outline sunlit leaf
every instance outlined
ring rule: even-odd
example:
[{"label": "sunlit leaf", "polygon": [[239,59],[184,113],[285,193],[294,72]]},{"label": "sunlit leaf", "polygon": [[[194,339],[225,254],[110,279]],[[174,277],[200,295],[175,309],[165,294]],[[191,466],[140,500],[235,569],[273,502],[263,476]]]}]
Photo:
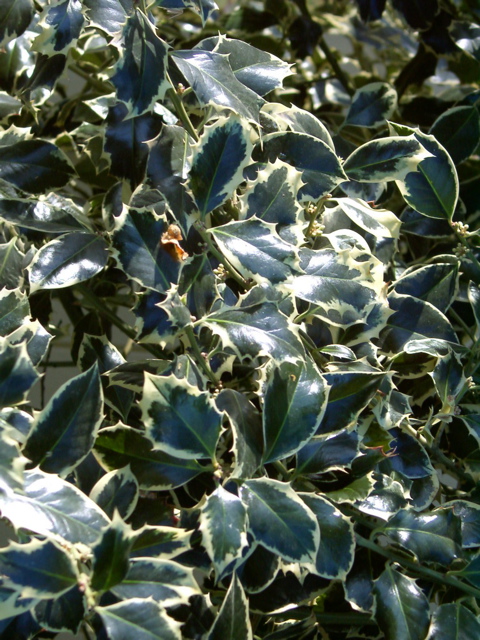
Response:
[{"label": "sunlit leaf", "polygon": [[374,82],[363,86],[355,92],[345,120],[345,125],[350,125],[368,127],[375,127],[382,124],[392,116],[397,106],[397,94],[394,88],[386,83],[378,82]]},{"label": "sunlit leaf", "polygon": [[96,607],[96,611],[99,615],[110,638],[127,639],[133,633],[137,640],[181,640],[180,625],[167,615],[163,607],[152,599],[146,599],[135,597],[108,606]]}]

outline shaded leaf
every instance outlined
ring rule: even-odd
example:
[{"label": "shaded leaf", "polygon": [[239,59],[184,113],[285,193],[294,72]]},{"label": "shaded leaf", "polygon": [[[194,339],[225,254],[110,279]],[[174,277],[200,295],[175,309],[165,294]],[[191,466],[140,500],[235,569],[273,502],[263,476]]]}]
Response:
[{"label": "shaded leaf", "polygon": [[10,241],[4,244],[0,244],[0,288],[4,291],[7,289],[15,289],[23,283],[23,271],[25,256],[17,247],[17,239],[13,237]]},{"label": "shaded leaf", "polygon": [[295,562],[313,562],[316,555],[320,538],[318,523],[312,512],[305,505],[289,485],[269,478],[261,478],[245,481],[240,488],[240,496],[246,507],[249,521],[249,528],[257,541],[271,551],[279,555],[285,560]]},{"label": "shaded leaf", "polygon": [[127,105],[128,116],[138,116],[151,109],[156,101],[163,99],[167,91],[171,86],[166,78],[167,56],[167,45],[156,35],[155,28],[148,19],[140,10],[136,9],[127,19],[122,31],[122,46],[120,50],[120,58],[115,67],[115,72],[111,80],[116,88],[118,99]]},{"label": "shaded leaf", "polygon": [[459,106],[448,110],[444,113],[435,121],[430,130],[430,134],[443,146],[450,156],[455,166],[469,158],[474,152],[480,142],[480,115],[476,107],[472,106]]},{"label": "shaded leaf", "polygon": [[458,288],[459,263],[455,262],[448,263],[437,263],[423,266],[406,273],[396,281],[394,287],[396,292],[399,294],[410,296],[424,300],[430,303],[443,313],[445,313],[453,302],[457,294]]},{"label": "shaded leaf", "polygon": [[201,105],[205,107],[211,105],[228,109],[248,120],[258,122],[259,116],[259,111],[263,101],[256,93],[249,89],[236,78],[229,63],[226,55],[193,49],[191,50],[175,51],[171,56],[177,66],[190,85]]},{"label": "shaded leaf", "polygon": [[28,269],[30,283],[32,291],[40,289],[54,289],[68,287],[91,278],[102,270],[106,265],[108,258],[107,244],[102,237],[87,233],[77,232],[63,235],[41,247]]},{"label": "shaded leaf", "polygon": [[10,345],[5,339],[0,342],[0,406],[3,407],[17,404],[23,401],[30,388],[36,383],[40,376],[34,367],[28,355],[25,343],[14,346]]},{"label": "shaded leaf", "polygon": [[208,635],[208,640],[252,640],[253,635],[249,617],[248,602],[241,584],[237,576],[234,575],[217,617]]},{"label": "shaded leaf", "polygon": [[154,450],[152,441],[139,431],[122,425],[102,429],[99,433],[95,445],[94,452],[104,466],[108,469],[115,469],[124,467],[129,464],[132,471],[137,479],[140,489],[149,490],[163,490],[177,487],[185,484],[203,471],[203,467],[194,459],[177,458],[162,451]]},{"label": "shaded leaf", "polygon": [[355,92],[346,117],[344,125],[370,127],[375,127],[381,125],[392,116],[397,106],[397,94],[394,88],[387,83],[379,82],[374,82],[363,86]]},{"label": "shaded leaf", "polygon": [[0,45],[4,46],[9,41],[21,35],[28,27],[34,15],[34,6],[32,0],[5,0],[0,8]]},{"label": "shaded leaf", "polygon": [[45,472],[67,474],[87,456],[93,446],[97,431],[103,419],[103,397],[97,365],[95,364],[87,371],[77,376],[63,385],[54,395],[36,419],[25,445],[24,453]]},{"label": "shaded leaf", "polygon": [[330,470],[343,469],[350,466],[354,458],[358,455],[359,441],[359,437],[356,431],[351,431],[343,430],[339,432],[325,436],[317,436],[313,438],[297,452],[297,459],[296,474],[317,474],[324,473]]},{"label": "shaded leaf", "polygon": [[188,459],[205,458],[214,458],[215,450],[221,427],[222,417],[216,408],[208,393],[199,390],[185,379],[180,380],[174,374],[167,377],[157,376],[146,373],[142,400],[140,404],[147,433],[154,443],[154,448],[168,454]]},{"label": "shaded leaf", "polygon": [[228,567],[241,558],[244,549],[247,545],[247,518],[246,509],[242,501],[236,496],[220,486],[208,496],[200,511],[200,530],[202,534],[202,543],[213,563],[218,581],[222,578]]},{"label": "shaded leaf", "polygon": [[427,640],[469,640],[476,637],[480,634],[480,623],[478,619],[469,609],[458,602],[454,603],[440,605],[433,613]]},{"label": "shaded leaf", "polygon": [[88,609],[87,604],[87,598],[78,585],[75,585],[72,589],[53,599],[41,600],[35,607],[32,614],[38,624],[53,631],[63,632],[69,632],[75,634],[79,632],[79,628],[87,614]]},{"label": "shaded leaf", "polygon": [[27,295],[19,289],[11,291],[3,288],[0,292],[0,335],[6,336],[28,322],[30,315],[30,307]]},{"label": "shaded leaf", "polygon": [[396,640],[400,638],[407,640],[424,640],[428,630],[429,622],[429,606],[427,598],[422,591],[416,584],[414,580],[403,575],[388,564],[384,571],[374,584],[374,591],[376,603],[376,619],[387,640]]},{"label": "shaded leaf", "polygon": [[123,580],[129,569],[129,553],[132,546],[134,537],[132,529],[121,520],[116,514],[109,527],[104,529],[101,536],[92,548],[92,566],[91,585],[94,590],[100,592],[109,590]]}]

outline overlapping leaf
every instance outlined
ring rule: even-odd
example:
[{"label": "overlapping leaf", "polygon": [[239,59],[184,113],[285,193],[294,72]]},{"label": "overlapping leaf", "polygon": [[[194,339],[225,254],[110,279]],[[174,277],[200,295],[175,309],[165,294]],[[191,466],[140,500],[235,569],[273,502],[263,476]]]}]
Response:
[{"label": "overlapping leaf", "polygon": [[84,21],[84,17],[82,11],[82,3],[78,0],[65,0],[53,6],[50,6],[46,11],[40,22],[42,29],[40,34],[35,40],[33,44],[33,49],[40,52],[44,55],[56,55],[60,53],[67,54],[70,47],[75,44],[80,34]]},{"label": "overlapping leaf", "polygon": [[0,45],[4,46],[8,41],[21,35],[28,27],[33,17],[34,9],[34,5],[32,0],[6,0],[0,9]]},{"label": "overlapping leaf", "polygon": [[167,615],[163,607],[153,600],[136,597],[110,605],[95,608],[98,613],[109,636],[117,638],[127,638],[133,633],[137,640],[181,640],[180,625]]},{"label": "overlapping leaf", "polygon": [[237,576],[234,575],[215,622],[208,635],[208,640],[252,640],[253,636],[252,629],[249,617],[248,602],[242,586]]},{"label": "overlapping leaf", "polygon": [[387,83],[376,82],[365,85],[356,91],[354,95],[346,117],[345,124],[353,126],[374,127],[382,124],[392,116],[397,106],[397,95],[395,89]]},{"label": "overlapping leaf", "polygon": [[448,110],[444,113],[435,121],[430,130],[430,134],[443,146],[450,156],[455,166],[468,158],[474,152],[480,141],[480,116],[477,109],[473,106],[459,106]]}]

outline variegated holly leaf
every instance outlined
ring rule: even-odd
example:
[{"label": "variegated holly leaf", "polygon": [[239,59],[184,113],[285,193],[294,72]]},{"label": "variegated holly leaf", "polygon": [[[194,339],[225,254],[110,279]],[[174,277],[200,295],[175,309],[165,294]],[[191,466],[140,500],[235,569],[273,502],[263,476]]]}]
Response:
[{"label": "variegated holly leaf", "polygon": [[195,49],[175,51],[171,57],[193,90],[202,107],[206,107],[210,105],[230,110],[249,121],[258,122],[259,118],[259,111],[264,101],[260,96],[240,82],[234,74],[226,56],[219,53]]},{"label": "variegated holly leaf", "polygon": [[322,419],[327,403],[329,388],[323,377],[310,360],[295,364],[286,362],[272,368],[264,392],[263,425],[264,450],[263,457],[264,464],[292,455],[308,442],[315,433]]},{"label": "variegated holly leaf", "polygon": [[171,489],[185,484],[201,473],[205,469],[194,459],[179,458],[153,448],[153,442],[140,431],[118,423],[116,426],[104,428],[99,432],[93,452],[107,470],[115,470],[129,465],[138,482],[139,489],[157,491]]},{"label": "variegated holly leaf", "polygon": [[118,33],[122,28],[126,21],[128,15],[132,13],[134,4],[132,0],[84,0],[84,4],[86,8],[87,17],[92,25],[111,35]]},{"label": "variegated holly leaf", "polygon": [[450,156],[455,166],[469,158],[474,152],[480,142],[480,115],[476,106],[458,106],[447,110],[435,120],[429,132],[443,146]]},{"label": "variegated holly leaf", "polygon": [[357,198],[339,198],[329,201],[336,206],[333,211],[329,208],[328,210],[329,216],[335,216],[335,210],[339,210],[345,214],[357,225],[364,230],[378,238],[398,238],[400,231],[401,221],[389,210],[378,208],[373,208],[363,201]]},{"label": "variegated holly leaf", "polygon": [[2,582],[5,586],[21,591],[22,597],[45,598],[61,595],[76,585],[78,578],[77,569],[72,557],[57,543],[50,540],[33,540],[24,544],[12,542],[7,547],[0,550],[0,569],[2,576]]},{"label": "variegated holly leaf", "polygon": [[105,513],[81,491],[70,483],[63,480],[54,474],[45,473],[39,470],[25,471],[24,496],[7,490],[0,493],[0,507],[3,517],[7,518],[16,529],[24,529],[51,538],[60,538],[72,543],[92,544],[98,539],[101,530],[110,522]]},{"label": "variegated holly leaf", "polygon": [[325,142],[330,149],[335,152],[335,146],[329,131],[327,127],[313,114],[292,104],[288,106],[276,102],[267,103],[262,108],[261,115],[266,115],[272,119],[272,123],[276,130],[284,131],[289,130],[300,133],[307,134]]},{"label": "variegated holly leaf", "polygon": [[171,86],[166,77],[167,59],[167,44],[157,36],[154,26],[147,17],[137,8],[127,19],[122,31],[120,42],[120,57],[115,66],[115,72],[111,80],[117,91],[117,98],[127,106],[127,117],[140,115],[152,109],[155,102],[163,99],[167,91]]},{"label": "variegated holly leaf", "polygon": [[236,77],[240,82],[260,96],[264,96],[275,89],[281,87],[285,77],[291,74],[290,65],[272,54],[257,48],[241,40],[231,39],[220,34],[203,40],[194,48],[205,51],[211,51],[228,56],[228,61]]},{"label": "variegated holly leaf", "polygon": [[109,472],[102,476],[96,483],[88,496],[112,519],[116,511],[125,520],[131,515],[137,504],[139,496],[139,487],[137,479],[128,466]]},{"label": "variegated holly leaf", "polygon": [[28,27],[34,15],[34,5],[33,0],[5,0],[0,7],[0,46],[5,46],[11,40],[21,35]]},{"label": "variegated holly leaf", "polygon": [[274,225],[255,218],[249,218],[248,220],[233,222],[214,228],[211,232],[224,255],[246,279],[250,278],[259,283],[266,282],[277,284],[287,280],[298,267],[298,258],[294,247],[289,243],[284,241],[277,233]]},{"label": "variegated holly leaf", "polygon": [[247,546],[247,518],[246,507],[239,497],[220,486],[208,496],[200,511],[200,530],[202,534],[202,543],[214,565],[217,581],[219,581],[228,573],[228,569],[233,570],[234,563],[242,557],[244,550]]},{"label": "variegated holly leaf", "polygon": [[381,82],[375,82],[365,85],[356,91],[352,99],[345,121],[344,125],[367,127],[376,127],[383,124],[391,118],[397,106],[397,94],[395,89],[391,85]]},{"label": "variegated holly leaf", "polygon": [[147,434],[154,444],[154,449],[185,459],[214,458],[216,445],[221,431],[222,415],[216,408],[209,394],[192,385],[185,379],[179,379],[175,375],[165,376],[156,376],[146,373],[142,399],[140,405]]},{"label": "variegated holly leaf", "polygon": [[320,533],[317,519],[313,513],[298,496],[289,484],[266,478],[247,480],[240,487],[240,497],[246,506],[250,530],[256,540],[269,550],[279,555],[286,561],[310,563],[314,562],[320,541]]},{"label": "variegated holly leaf", "polygon": [[250,306],[220,310],[211,314],[203,319],[203,323],[221,338],[224,348],[231,350],[241,359],[246,357],[269,356],[278,361],[286,360],[293,363],[304,356],[303,347],[298,335],[298,326],[294,325],[284,314],[279,311],[276,304],[269,302],[264,302]]},{"label": "variegated holly leaf", "polygon": [[21,227],[47,233],[63,233],[89,230],[89,222],[84,216],[82,210],[73,201],[59,194],[51,193],[46,196],[42,195],[38,198],[33,199],[19,198],[1,198],[0,203],[0,218],[6,222]]},{"label": "variegated holly leaf", "polygon": [[72,232],[64,235],[42,246],[29,266],[28,271],[31,290],[64,288],[88,280],[102,270],[106,265],[108,258],[107,244],[102,237],[84,232]]},{"label": "variegated holly leaf", "polygon": [[109,638],[126,638],[134,636],[136,640],[181,640],[180,623],[173,620],[161,605],[150,598],[143,598],[136,597],[105,606],[96,606],[96,612],[100,616]]},{"label": "variegated holly leaf", "polygon": [[432,155],[413,134],[406,137],[394,136],[372,140],[360,146],[349,156],[344,165],[344,170],[350,179],[362,182],[380,182],[397,180],[401,181],[405,179],[406,175],[416,170],[419,163]]},{"label": "variegated holly leaf", "polygon": [[97,431],[103,419],[103,396],[98,369],[95,363],[90,369],[67,382],[58,390],[35,420],[31,431],[25,444],[24,453],[36,465],[46,472],[66,475],[88,455],[94,443]]},{"label": "variegated holly leaf", "polygon": [[457,172],[450,156],[441,144],[431,135],[425,134],[418,129],[413,129],[403,126],[399,129],[391,122],[391,129],[399,133],[409,139],[413,136],[417,141],[428,153],[428,157],[424,157],[418,164],[415,171],[410,172],[400,178],[395,178],[397,185],[406,201],[413,209],[428,217],[451,220],[455,210],[459,194],[459,185]]},{"label": "variegated holly leaf", "polygon": [[261,163],[274,162],[278,159],[289,164],[302,174],[303,185],[298,192],[298,198],[300,202],[315,201],[328,194],[339,184],[347,179],[338,157],[328,144],[321,139],[311,135],[294,131],[288,131],[269,134],[263,137],[262,144],[255,157]]},{"label": "variegated holly leaf", "polygon": [[221,607],[212,627],[207,637],[207,640],[252,640],[253,636],[252,627],[250,621],[249,608],[247,599],[241,583],[236,575],[234,575]]},{"label": "variegated holly leaf", "polygon": [[202,217],[232,197],[236,189],[243,181],[243,170],[251,161],[251,154],[253,147],[251,139],[251,130],[247,122],[239,117],[231,116],[227,118],[222,117],[206,128],[198,143],[193,149],[193,158],[187,183],[192,193],[198,208]]},{"label": "variegated holly leaf", "polygon": [[457,296],[458,290],[459,265],[457,261],[441,263],[440,262],[419,267],[408,270],[395,282],[394,289],[396,293],[403,295],[412,296],[431,303],[436,308],[443,313],[447,311]]},{"label": "variegated holly leaf", "polygon": [[43,55],[53,56],[61,53],[66,55],[71,47],[75,45],[80,34],[84,23],[84,16],[82,12],[82,3],[78,0],[63,0],[52,6],[47,7],[39,22],[39,26],[41,29],[40,35],[36,38],[32,45],[32,49],[39,52]]},{"label": "variegated holly leaf", "polygon": [[7,339],[0,339],[0,407],[5,407],[18,404],[24,401],[27,393],[40,377],[31,360],[28,355],[26,344],[23,342],[17,345],[11,345]]},{"label": "variegated holly leaf", "polygon": [[466,640],[477,637],[480,633],[480,622],[477,616],[468,608],[459,602],[442,604],[433,612],[427,640]]},{"label": "variegated holly leaf", "polygon": [[107,591],[123,580],[129,569],[129,555],[135,536],[131,527],[125,524],[119,515],[115,514],[111,524],[102,531],[102,535],[92,548],[92,564],[91,585],[94,590],[98,592]]}]

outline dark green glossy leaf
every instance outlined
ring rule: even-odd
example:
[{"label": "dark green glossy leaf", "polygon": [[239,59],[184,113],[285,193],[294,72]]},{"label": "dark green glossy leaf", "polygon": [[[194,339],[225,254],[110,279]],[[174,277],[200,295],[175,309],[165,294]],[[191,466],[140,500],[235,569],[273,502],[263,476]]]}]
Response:
[{"label": "dark green glossy leaf", "polygon": [[153,442],[140,432],[130,427],[120,425],[101,429],[97,438],[94,451],[106,468],[111,469],[122,468],[129,464],[131,469],[137,480],[140,488],[146,490],[164,490],[183,485],[201,473],[203,469],[196,460],[174,457],[162,451],[153,450]]},{"label": "dark green glossy leaf", "polygon": [[98,539],[100,532],[109,522],[108,518],[98,506],[78,489],[71,484],[52,474],[48,474],[39,470],[25,471],[25,495],[21,495],[10,492],[0,493],[0,507],[3,516],[7,518],[17,529],[22,528],[44,536],[59,536],[72,543],[92,544]]},{"label": "dark green glossy leaf", "polygon": [[233,451],[235,458],[235,466],[232,473],[233,478],[251,478],[261,464],[262,450],[262,427],[260,414],[253,404],[249,401],[245,395],[233,389],[223,389],[215,400],[218,410],[225,411],[232,425],[233,437]]},{"label": "dark green glossy leaf", "polygon": [[320,139],[308,134],[291,131],[268,134],[263,138],[261,155],[262,161],[273,163],[277,158],[289,164],[302,174],[302,179],[305,184],[300,189],[298,195],[300,202],[315,201],[328,194],[339,184],[347,178],[338,158],[327,143]]},{"label": "dark green glossy leaf", "polygon": [[379,82],[374,82],[363,86],[355,92],[345,120],[345,125],[350,125],[366,127],[376,127],[385,123],[393,114],[397,106],[397,94],[394,88],[387,83]]},{"label": "dark green glossy leaf", "polygon": [[216,297],[216,288],[215,275],[210,264],[207,254],[192,256],[192,259],[185,263],[182,267],[179,281],[178,294],[183,297],[186,293],[186,304],[191,314],[196,318],[200,318],[207,315]]},{"label": "dark green glossy leaf", "polygon": [[248,601],[238,577],[234,575],[217,617],[208,635],[208,640],[252,640],[253,636],[249,615]]},{"label": "dark green glossy leaf", "polygon": [[23,401],[30,388],[36,383],[40,376],[34,367],[28,355],[25,343],[14,346],[10,345],[5,339],[0,342],[0,406],[3,407],[17,404]]},{"label": "dark green glossy leaf", "polygon": [[480,509],[478,505],[472,502],[461,500],[456,500],[451,503],[453,507],[453,513],[461,520],[461,530],[462,548],[474,548],[480,546]]},{"label": "dark green glossy leaf", "polygon": [[317,519],[288,484],[267,478],[262,478],[246,481],[240,488],[240,496],[247,509],[250,530],[258,542],[287,561],[298,562],[314,562],[318,548],[320,537]]},{"label": "dark green glossy leaf", "polygon": [[184,379],[178,379],[174,374],[167,377],[149,375],[148,372],[145,376],[145,381],[142,400],[140,404],[147,433],[154,443],[154,449],[182,458],[190,459],[203,458],[213,458],[221,427],[222,417],[216,408],[209,394],[201,391]]},{"label": "dark green glossy leaf", "polygon": [[431,127],[430,132],[449,154],[455,166],[467,159],[473,154],[480,141],[480,115],[476,107],[472,106],[459,106],[448,110],[437,119]]},{"label": "dark green glossy leaf", "polygon": [[300,497],[316,516],[320,529],[320,542],[315,563],[315,571],[324,578],[339,579],[343,580],[351,568],[353,563],[355,547],[355,535],[353,525],[350,520],[337,508],[319,495],[304,493],[299,493]]},{"label": "dark green glossy leaf", "polygon": [[193,200],[184,185],[190,165],[190,146],[191,140],[184,128],[176,125],[163,125],[160,134],[149,143],[149,154],[147,168],[147,176],[152,185],[159,190],[165,198],[179,222],[182,222],[184,214],[194,208]]},{"label": "dark green glossy leaf", "polygon": [[24,454],[44,471],[52,473],[67,474],[87,456],[93,446],[97,431],[103,419],[103,397],[97,365],[95,364],[90,369],[67,382],[56,392],[41,413],[37,416],[24,448]]},{"label": "dark green glossy leaf", "polygon": [[461,557],[460,536],[460,529],[459,522],[450,510],[437,510],[433,513],[425,514],[418,514],[410,510],[401,510],[380,530],[405,548],[414,553],[420,562],[436,562],[446,566],[450,565],[455,559]]},{"label": "dark green glossy leaf", "polygon": [[88,611],[87,599],[85,594],[77,584],[72,589],[53,599],[42,600],[37,604],[32,612],[33,616],[39,625],[52,631],[78,633],[81,625]]},{"label": "dark green glossy leaf", "polygon": [[202,543],[213,563],[218,581],[222,578],[228,567],[241,558],[244,549],[247,545],[247,517],[245,505],[237,496],[220,486],[208,496],[200,511],[200,530],[202,534]]},{"label": "dark green glossy leaf", "polygon": [[118,640],[126,640],[133,637],[137,640],[181,640],[180,625],[167,615],[164,609],[156,602],[151,599],[135,598],[125,600],[109,606],[95,607],[101,619],[109,637]]},{"label": "dark green glossy leaf", "polygon": [[244,561],[240,566],[236,568],[236,573],[246,591],[250,594],[261,592],[269,586],[275,579],[281,566],[281,560],[279,556],[271,552],[261,545],[253,542],[250,547]]},{"label": "dark green glossy leaf", "polygon": [[372,570],[370,563],[370,552],[361,548],[357,548],[355,555],[353,566],[348,574],[344,583],[345,596],[348,601],[356,610],[373,613],[374,607],[373,583]]},{"label": "dark green glossy leaf", "polygon": [[292,273],[298,259],[295,251],[292,245],[282,240],[275,231],[274,225],[255,218],[237,222],[232,222],[213,229],[211,232],[223,253],[232,264],[245,278],[251,278],[257,282],[267,281],[275,284],[286,280]]},{"label": "dark green glossy leaf", "polygon": [[330,389],[327,406],[317,431],[317,435],[322,435],[343,429],[354,425],[360,413],[375,395],[386,375],[372,367],[364,371],[357,371],[339,370],[335,372],[324,374],[324,378]]},{"label": "dark green glossy leaf", "polygon": [[108,259],[107,245],[104,239],[97,235],[79,232],[73,232],[62,236],[44,245],[37,253],[28,270],[30,283],[32,291],[40,289],[54,289],[68,287],[91,278],[104,268]]},{"label": "dark green glossy leaf", "polygon": [[264,102],[256,93],[249,89],[236,78],[228,62],[228,58],[222,54],[194,49],[174,52],[171,57],[192,88],[197,98],[202,106],[214,105],[220,108],[226,108],[248,120],[258,122],[260,108]]},{"label": "dark green glossy leaf", "polygon": [[344,165],[344,170],[350,179],[366,182],[380,182],[404,179],[407,174],[415,170],[420,161],[431,155],[414,136],[410,135],[409,137],[395,136],[373,140],[366,143],[359,147],[349,156]]},{"label": "dark green glossy leaf", "polygon": [[473,585],[478,588],[480,588],[480,554],[476,554],[473,558],[463,569],[452,573],[455,573],[455,575],[465,579]]},{"label": "dark green glossy leaf", "polygon": [[127,178],[133,188],[141,183],[144,178],[148,160],[149,150],[149,143],[158,133],[161,126],[161,118],[153,113],[147,113],[126,119],[127,107],[122,103],[117,103],[109,112],[105,134],[104,150],[109,154],[111,161],[110,172],[121,178]]},{"label": "dark green glossy leaf", "polygon": [[83,0],[87,10],[87,16],[91,23],[107,33],[113,35],[121,30],[128,16],[133,10],[133,0]]},{"label": "dark green glossy leaf", "polygon": [[60,595],[73,587],[78,579],[77,571],[72,558],[56,543],[50,540],[41,541],[33,540],[25,544],[20,544],[13,542],[7,547],[0,551],[0,568],[3,584],[11,588],[19,588],[22,592],[22,596],[26,597],[45,598]]},{"label": "dark green glossy leaf", "polygon": [[468,286],[468,298],[472,308],[475,318],[478,327],[480,328],[480,287],[475,284],[474,282],[470,282]]},{"label": "dark green glossy leaf", "polygon": [[17,289],[23,282],[23,275],[22,271],[24,266],[25,256],[17,247],[17,238],[12,238],[8,243],[0,244],[0,288],[4,291],[7,289]]},{"label": "dark green glossy leaf", "polygon": [[407,508],[407,501],[408,493],[404,485],[384,474],[375,474],[376,481],[372,490],[367,497],[356,505],[361,512],[368,514],[386,521],[402,509]]},{"label": "dark green glossy leaf", "polygon": [[344,469],[350,467],[351,463],[358,454],[359,442],[359,437],[356,431],[343,430],[338,433],[325,436],[317,436],[313,438],[297,452],[297,459],[296,474],[318,474],[340,468]]},{"label": "dark green glossy leaf", "polygon": [[33,0],[5,0],[0,7],[0,45],[4,46],[9,41],[21,35],[28,27],[33,17],[34,11]]},{"label": "dark green glossy leaf", "polygon": [[381,344],[384,351],[391,353],[399,353],[408,341],[415,340],[421,340],[425,338],[433,338],[454,343],[458,342],[457,337],[448,319],[430,303],[407,295],[392,293],[388,298],[389,304],[394,313],[388,318],[387,326],[383,332]]},{"label": "dark green glossy leaf", "polygon": [[292,104],[288,106],[276,102],[266,103],[262,108],[262,115],[267,114],[272,118],[275,124],[275,130],[287,128],[298,133],[304,133],[319,139],[326,143],[335,152],[335,147],[328,129],[321,120],[311,113]]},{"label": "dark green glossy leaf", "polygon": [[211,51],[228,56],[228,61],[237,79],[247,87],[262,97],[277,88],[281,87],[285,77],[291,74],[290,65],[270,53],[260,50],[244,41],[231,39],[221,35],[204,39],[195,47],[200,50]]},{"label": "dark green glossy leaf", "polygon": [[243,119],[233,116],[226,118],[220,118],[205,130],[194,150],[192,165],[189,174],[188,185],[191,190],[196,203],[202,217],[232,197],[236,188],[243,182],[243,170],[251,161],[251,153],[253,145],[250,139],[251,132],[248,124]]},{"label": "dark green glossy leaf", "polygon": [[38,193],[64,186],[69,180],[73,170],[65,155],[52,143],[38,139],[22,140],[7,146],[0,146],[0,178],[27,192]]},{"label": "dark green glossy leaf", "polygon": [[116,510],[125,521],[129,517],[134,510],[139,497],[139,492],[138,481],[128,466],[124,468],[112,471],[102,476],[92,489],[89,496],[111,519]]},{"label": "dark green glossy leaf", "polygon": [[100,538],[92,548],[92,566],[91,585],[94,590],[100,592],[109,590],[123,580],[129,569],[129,555],[133,542],[134,537],[132,529],[122,521],[121,517],[115,516],[108,528],[104,529]]},{"label": "dark green glossy leaf", "polygon": [[8,340],[10,344],[15,345],[25,343],[28,356],[35,367],[41,363],[48,351],[49,344],[53,337],[43,326],[37,319],[22,325],[8,336]]},{"label": "dark green glossy leaf", "polygon": [[303,363],[295,364],[286,362],[278,365],[271,371],[264,393],[263,424],[264,449],[263,460],[264,464],[293,455],[304,445],[308,442],[315,433],[323,417],[327,403],[329,388],[323,377],[308,359]]},{"label": "dark green glossy leaf", "polygon": [[395,454],[382,462],[385,467],[389,467],[399,472],[406,477],[412,479],[419,479],[428,477],[435,473],[432,466],[427,452],[420,442],[412,436],[404,432],[399,428],[390,429],[390,434],[393,438],[390,445]]},{"label": "dark green glossy leaf", "polygon": [[46,197],[42,196],[38,199],[5,198],[0,200],[0,217],[5,221],[14,225],[47,233],[62,233],[85,230],[86,222],[83,217],[82,211],[69,199],[58,194],[50,193]]},{"label": "dark green glossy leaf", "polygon": [[64,1],[48,8],[40,21],[41,31],[40,35],[36,38],[33,44],[33,49],[42,53],[42,54],[51,56],[61,53],[67,54],[69,50],[76,42],[80,34],[84,21],[84,17],[82,11],[82,5],[80,0],[62,0]]},{"label": "dark green glossy leaf", "polygon": [[427,640],[468,640],[478,637],[480,633],[480,621],[469,609],[458,602],[454,603],[440,605],[433,613],[431,623]]},{"label": "dark green glossy leaf", "polygon": [[395,286],[395,291],[399,294],[411,296],[424,300],[430,303],[443,313],[447,311],[457,295],[458,285],[459,264],[456,262],[450,262],[446,263],[437,263],[421,267],[412,271],[408,272],[396,281]]},{"label": "dark green glossy leaf", "polygon": [[128,116],[137,116],[149,111],[157,100],[162,100],[171,84],[166,80],[167,54],[167,46],[156,34],[155,29],[149,20],[140,10],[136,9],[127,19],[122,31],[122,46],[120,50],[120,58],[115,67],[115,73],[111,80],[116,88],[118,99],[127,105]]},{"label": "dark green glossy leaf", "polygon": [[131,562],[129,570],[122,581],[113,588],[114,594],[125,600],[132,598],[152,598],[164,607],[171,607],[187,603],[189,598],[199,593],[199,588],[194,578],[192,570],[176,562],[158,558],[139,558]]},{"label": "dark green glossy leaf", "polygon": [[387,640],[424,640],[428,630],[429,622],[429,603],[423,592],[416,584],[414,580],[403,575],[388,564],[386,569],[375,582],[374,589],[376,604],[376,619]]},{"label": "dark green glossy leaf", "polygon": [[453,352],[451,352],[439,359],[432,374],[439,397],[442,403],[440,412],[447,414],[454,412],[457,400],[457,396],[468,383],[464,374],[463,365],[461,359]]},{"label": "dark green glossy leaf", "polygon": [[168,252],[160,242],[162,235],[167,230],[167,225],[164,220],[147,211],[138,211],[133,209],[123,213],[116,223],[116,229],[113,235],[113,242],[118,262],[128,275],[145,287],[164,293],[177,281],[180,266],[178,261]]}]

